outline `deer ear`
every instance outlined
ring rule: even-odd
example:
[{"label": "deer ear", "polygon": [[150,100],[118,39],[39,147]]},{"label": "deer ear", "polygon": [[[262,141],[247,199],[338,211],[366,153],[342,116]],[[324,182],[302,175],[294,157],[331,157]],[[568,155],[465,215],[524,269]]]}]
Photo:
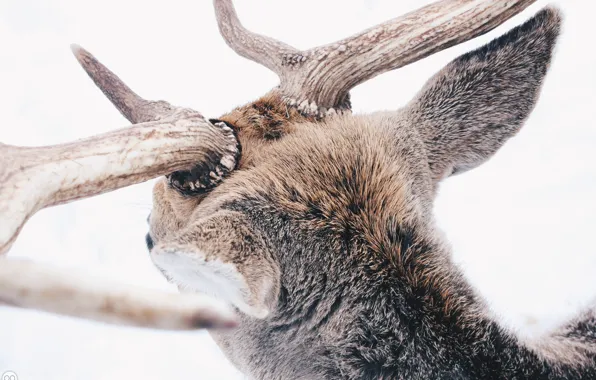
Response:
[{"label": "deer ear", "polygon": [[151,251],[151,257],[154,263],[170,281],[174,283],[183,291],[193,291],[205,293],[230,303],[244,313],[256,318],[265,318],[276,304],[279,291],[279,270],[263,240],[248,227],[241,214],[233,212],[219,212],[190,226],[172,242],[160,242]]},{"label": "deer ear", "polygon": [[427,147],[430,167],[436,180],[474,168],[488,159],[511,137],[517,133],[533,109],[538,98],[543,80],[547,72],[560,29],[561,15],[557,9],[546,8],[529,21],[483,47],[460,57],[453,61],[431,79],[417,96],[405,109],[407,119],[416,126]]}]

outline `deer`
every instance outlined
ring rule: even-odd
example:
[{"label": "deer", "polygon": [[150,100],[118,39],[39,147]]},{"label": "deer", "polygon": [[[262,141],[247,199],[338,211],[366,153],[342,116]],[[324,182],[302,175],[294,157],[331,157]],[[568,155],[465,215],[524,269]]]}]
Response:
[{"label": "deer", "polygon": [[216,119],[207,119],[197,111],[141,98],[84,48],[74,45],[72,50],[86,73],[133,126],[66,144],[35,148],[0,145],[0,254],[7,253],[26,220],[39,210],[156,178],[146,241],[150,259],[167,280],[179,287],[180,294],[165,294],[97,281],[34,263],[0,258],[0,303],[111,323],[166,329],[206,328],[230,361],[250,379],[596,379],[596,309],[587,310],[539,341],[522,340],[499,323],[452,259],[449,244],[436,225],[431,208],[442,180],[475,168],[490,159],[522,127],[538,100],[562,26],[562,11],[550,6],[486,45],[456,58],[431,78],[404,108],[355,116],[351,111],[350,90],[359,84],[490,31],[527,8],[535,0],[442,0],[337,42],[304,51],[243,28],[231,0],[213,0],[217,21],[225,42],[238,54],[264,66],[279,75],[279,85],[263,96]]}]

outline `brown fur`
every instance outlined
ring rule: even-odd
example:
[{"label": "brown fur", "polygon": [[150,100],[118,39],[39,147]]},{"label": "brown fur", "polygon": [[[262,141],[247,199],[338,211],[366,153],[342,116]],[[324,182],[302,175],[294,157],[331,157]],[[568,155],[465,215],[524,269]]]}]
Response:
[{"label": "brown fur", "polygon": [[267,147],[272,143],[293,132],[296,124],[307,121],[313,121],[315,117],[309,117],[302,114],[295,108],[288,106],[277,91],[272,91],[254,102],[234,109],[220,119],[235,127],[243,150],[239,168],[246,168],[255,165],[255,161],[262,157]]},{"label": "brown fur", "polygon": [[[406,108],[401,111],[358,116],[340,115],[319,119],[309,118],[285,104],[277,90],[220,118],[235,128],[243,153],[236,171],[204,198],[184,198],[162,181],[156,185],[150,231],[156,243],[150,255],[169,280],[196,292],[211,281],[217,285],[214,291],[242,310],[239,330],[213,333],[218,343],[238,369],[257,379],[311,379],[315,378],[376,379],[481,379],[574,379],[579,374],[596,377],[596,343],[589,333],[575,338],[587,319],[569,325],[545,350],[543,343],[530,345],[503,331],[487,312],[486,307],[452,262],[447,245],[435,226],[431,208],[440,179],[470,169],[489,159],[521,126],[537,100],[559,30],[560,16],[556,10],[547,9],[525,24],[483,48],[456,59],[432,79]],[[571,355],[560,354],[559,347],[576,347]]]}]

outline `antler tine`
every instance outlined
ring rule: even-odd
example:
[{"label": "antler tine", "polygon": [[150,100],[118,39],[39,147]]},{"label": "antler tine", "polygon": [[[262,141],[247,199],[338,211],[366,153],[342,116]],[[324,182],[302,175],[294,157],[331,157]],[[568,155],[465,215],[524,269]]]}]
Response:
[{"label": "antler tine", "polygon": [[227,328],[236,326],[236,319],[234,313],[222,303],[208,297],[194,294],[174,294],[111,283],[84,275],[24,260],[9,259],[0,257],[0,303],[23,308],[27,308],[114,324],[172,330],[188,330],[202,328]]},{"label": "antler tine", "polygon": [[319,98],[315,102],[320,105],[336,104],[355,86],[385,72],[399,68],[422,59],[432,54],[469,40],[490,31],[526,8],[537,0],[518,0],[512,1],[490,0],[448,0],[435,3],[367,30],[341,41],[307,51],[308,56],[319,57],[315,62],[315,67],[303,86]]},{"label": "antler tine", "polygon": [[260,64],[266,67],[281,76],[285,73],[284,64],[287,57],[298,55],[300,51],[286,44],[271,38],[251,32],[244,28],[239,20],[233,4],[231,0],[214,0],[214,4],[216,16],[220,31],[226,42],[235,52],[244,57]]},{"label": "antler tine", "polygon": [[[19,147],[0,144],[0,255],[7,252],[26,221],[37,211],[43,208],[99,194],[144,181],[179,170],[188,170],[198,163],[221,165],[233,171],[239,151],[237,138],[230,128],[212,124],[196,111],[171,106],[165,102],[146,101],[134,93],[115,75],[82,48],[74,46],[73,51],[89,75],[120,111],[132,122],[143,122],[127,128],[65,144],[43,147]],[[107,286],[102,282],[87,281],[85,277],[51,269],[43,265],[0,258],[0,303],[108,322],[166,329],[189,329],[205,327],[230,327],[234,322],[233,314],[209,300],[195,296],[167,295],[127,287]]]},{"label": "antler tine", "polygon": [[209,122],[197,111],[173,107],[164,102],[150,102],[142,100],[127,87],[113,74],[82,49],[76,48],[76,54],[95,81],[122,111],[130,114],[130,120],[159,120],[134,125],[130,127],[66,144],[43,147],[18,147],[0,144],[0,246],[0,255],[7,251],[28,218],[40,209],[95,195],[145,181],[180,170],[188,170],[198,163],[208,161],[215,165],[224,165],[232,170],[238,155],[238,142],[232,130]]},{"label": "antler tine", "polygon": [[175,108],[168,103],[163,101],[149,101],[142,98],[133,91],[117,76],[100,62],[90,53],[78,45],[72,43],[71,48],[76,58],[86,72],[98,87],[119,111],[132,123],[140,123],[158,120],[166,116],[171,115]]},{"label": "antler tine", "polygon": [[[281,79],[279,90],[290,103],[299,105],[300,110],[308,114],[322,115],[330,109],[349,109],[349,91],[357,85],[385,72],[399,68],[452,46],[466,41],[490,31],[526,8],[537,0],[443,0],[384,23],[340,41],[301,52],[294,49],[290,51],[279,48],[261,48],[250,38],[244,36],[253,36],[239,25],[230,0],[214,0],[222,33],[232,48],[240,54],[263,64],[277,73]],[[230,42],[231,31],[240,30],[239,37]],[[269,55],[269,61],[264,64],[263,54]],[[271,40],[259,35],[259,38],[272,44]],[[233,16],[224,18],[224,9]],[[285,46],[274,40],[275,46]]]}]

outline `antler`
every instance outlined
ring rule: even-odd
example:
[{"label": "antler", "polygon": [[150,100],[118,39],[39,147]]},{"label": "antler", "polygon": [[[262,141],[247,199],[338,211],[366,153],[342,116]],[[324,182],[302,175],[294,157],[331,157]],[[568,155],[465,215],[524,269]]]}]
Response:
[{"label": "antler", "polygon": [[7,259],[0,256],[0,303],[23,308],[29,308],[114,324],[173,330],[187,330],[201,328],[227,328],[236,326],[235,316],[232,311],[216,300],[206,297],[190,294],[165,293],[107,282],[101,279],[95,279],[88,276],[23,260]]},{"label": "antler", "polygon": [[[74,45],[73,52],[91,78],[127,119],[136,124],[132,127],[62,145],[36,148],[17,147],[0,144],[0,254],[7,252],[26,220],[40,209],[109,191],[173,172],[169,177],[173,186],[184,192],[199,192],[216,183],[236,166],[239,148],[234,132],[224,125],[207,121],[196,111],[175,107],[166,102],[144,100],[127,87],[122,81],[82,48]],[[382,24],[341,41],[305,51],[301,51],[270,38],[249,32],[240,24],[231,0],[214,0],[220,30],[227,43],[239,54],[264,65],[278,74],[280,79],[279,91],[286,101],[306,113],[321,116],[336,110],[349,110],[349,91],[355,86],[384,72],[398,68],[489,31],[528,6],[536,0],[445,0]],[[142,291],[127,288],[111,291],[102,286],[84,285],[83,280],[34,264],[0,259],[0,302],[99,320],[163,328],[186,328],[229,325],[232,317],[221,309],[205,305],[204,299],[151,295],[155,302],[149,302]],[[188,170],[199,162],[213,180],[206,185],[192,172],[175,170]],[[185,306],[167,300],[182,301]]]},{"label": "antler", "polygon": [[239,22],[231,0],[213,0],[221,33],[229,46],[239,54],[265,66],[280,76],[279,90],[292,105],[296,105],[305,113],[323,115],[331,109],[342,110],[349,109],[349,91],[357,85],[385,72],[399,68],[424,58],[432,54],[486,33],[520,12],[536,0],[448,0],[440,1],[337,42],[304,51],[299,50],[270,38],[255,34],[245,29]]},{"label": "antler", "polygon": [[[142,99],[127,87],[122,81],[82,48],[73,45],[73,52],[85,70],[123,115],[136,124],[131,127],[66,144],[38,148],[18,147],[0,144],[0,255],[7,252],[25,222],[39,209],[99,194],[144,181],[178,170],[189,169],[198,162],[215,161],[210,164],[222,174],[234,168],[238,153],[238,141],[230,128],[212,124],[196,111],[175,107],[163,101],[152,102]],[[197,296],[176,297],[156,294],[146,297],[142,291],[131,289],[113,290],[103,287],[85,286],[81,281],[32,263],[19,263],[3,258],[0,262],[0,302],[93,319],[160,328],[196,328],[202,326],[229,326],[232,319],[230,313]]]}]

